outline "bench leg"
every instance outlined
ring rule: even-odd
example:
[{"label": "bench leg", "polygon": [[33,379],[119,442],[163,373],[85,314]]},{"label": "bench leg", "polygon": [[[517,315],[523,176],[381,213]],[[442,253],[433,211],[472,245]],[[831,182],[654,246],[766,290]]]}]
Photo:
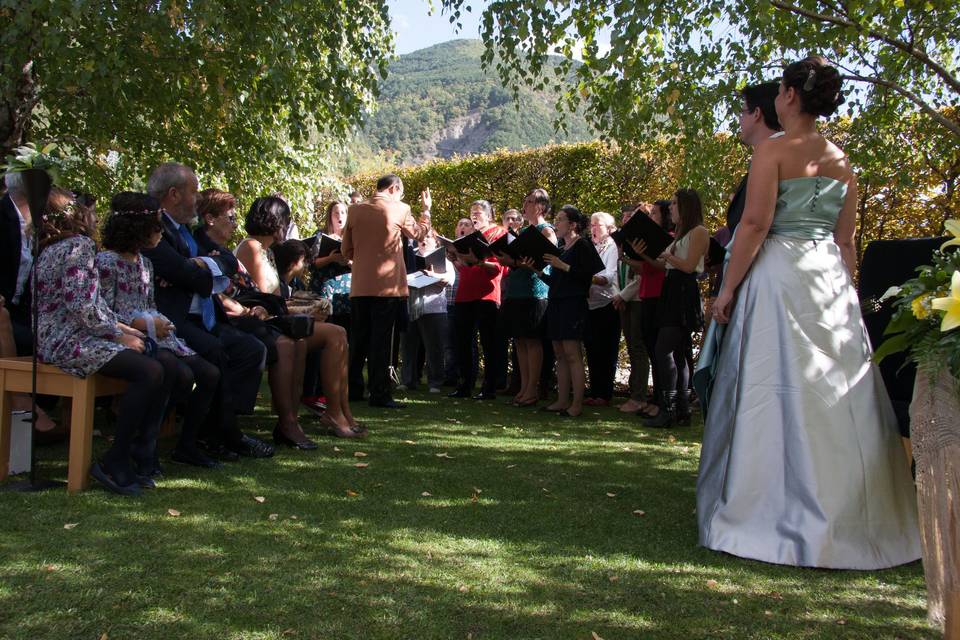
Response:
[{"label": "bench leg", "polygon": [[0,370],[0,480],[5,480],[9,474],[9,468],[11,441],[11,429],[12,423],[11,419],[12,399],[12,395],[10,392],[3,390],[5,386],[5,371]]},{"label": "bench leg", "polygon": [[77,378],[73,381],[74,389],[71,412],[71,428],[68,473],[68,492],[72,494],[79,492],[89,487],[89,471],[92,455],[92,438],[95,395],[93,376],[83,379]]}]

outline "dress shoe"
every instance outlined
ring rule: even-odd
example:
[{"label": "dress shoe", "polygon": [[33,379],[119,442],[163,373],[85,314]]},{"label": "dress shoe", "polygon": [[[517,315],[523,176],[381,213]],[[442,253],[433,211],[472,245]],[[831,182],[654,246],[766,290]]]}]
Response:
[{"label": "dress shoe", "polygon": [[213,469],[218,469],[223,467],[222,463],[214,459],[207,456],[202,452],[198,450],[192,451],[178,449],[174,449],[171,455],[171,460],[178,463],[204,468]]},{"label": "dress shoe", "polygon": [[263,441],[251,436],[243,434],[238,442],[228,448],[240,456],[252,458],[267,458],[273,456],[275,452],[274,447]]},{"label": "dress shoe", "polygon": [[387,401],[373,402],[374,401],[369,402],[369,406],[377,408],[402,409],[406,407],[406,403],[398,402],[392,399]]},{"label": "dress shoe", "polygon": [[471,397],[475,400],[495,400],[497,396],[495,392],[481,392]]},{"label": "dress shoe", "polygon": [[470,392],[466,390],[460,389],[459,389],[447,394],[447,397],[454,398],[470,398]]},{"label": "dress shoe", "polygon": [[208,456],[226,462],[235,462],[239,460],[239,454],[228,448],[222,443],[214,441],[197,440],[197,444],[199,449]]},{"label": "dress shoe", "polygon": [[279,428],[275,428],[273,432],[274,443],[288,446],[302,450],[314,450],[318,448],[318,444],[305,436],[304,436],[302,440],[295,440],[283,434]]},{"label": "dress shoe", "polygon": [[140,485],[135,481],[130,484],[120,484],[117,479],[106,470],[101,463],[97,462],[92,465],[89,472],[91,476],[95,479],[108,490],[119,495],[136,496],[140,495],[142,491]]}]

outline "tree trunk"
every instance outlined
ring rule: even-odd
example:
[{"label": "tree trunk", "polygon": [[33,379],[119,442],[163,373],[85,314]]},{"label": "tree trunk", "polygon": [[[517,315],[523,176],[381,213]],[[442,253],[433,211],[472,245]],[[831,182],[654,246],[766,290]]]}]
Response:
[{"label": "tree trunk", "polygon": [[5,157],[15,148],[25,143],[28,137],[32,114],[38,100],[33,61],[25,63],[15,78],[11,78],[5,84],[9,91],[6,95],[0,96],[0,158]]}]

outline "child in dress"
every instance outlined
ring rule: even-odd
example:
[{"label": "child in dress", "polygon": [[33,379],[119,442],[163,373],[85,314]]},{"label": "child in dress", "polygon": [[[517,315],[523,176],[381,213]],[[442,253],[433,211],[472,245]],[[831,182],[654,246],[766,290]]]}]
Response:
[{"label": "child in dress", "polygon": [[147,356],[147,337],[117,316],[104,301],[95,262],[96,245],[90,236],[96,224],[93,209],[80,204],[71,193],[56,187],[49,196],[47,210],[40,221],[40,253],[36,265],[38,309],[37,353],[42,362],[58,366],[72,375],[83,377],[97,373],[128,381],[127,389],[120,398],[113,443],[100,460],[91,466],[90,475],[111,491],[124,495],[138,495],[142,488],[156,486],[150,475],[156,435],[165,410],[175,369],[175,357]]},{"label": "child in dress", "polygon": [[[113,197],[111,204],[111,213],[102,230],[103,251],[95,257],[101,285],[101,295],[107,306],[124,322],[144,333],[156,343],[157,351],[165,357],[176,356],[174,364],[175,377],[172,383],[172,400],[174,404],[186,401],[182,432],[171,457],[176,462],[207,468],[219,468],[222,464],[205,455],[196,445],[196,437],[212,403],[220,374],[218,368],[199,356],[176,336],[174,325],[157,310],[154,300],[154,274],[151,261],[140,253],[142,249],[153,248],[160,242],[162,231],[159,202],[145,193],[122,192]],[[156,451],[156,434],[153,433],[151,457],[154,466],[147,470],[154,475],[160,472]]]}]

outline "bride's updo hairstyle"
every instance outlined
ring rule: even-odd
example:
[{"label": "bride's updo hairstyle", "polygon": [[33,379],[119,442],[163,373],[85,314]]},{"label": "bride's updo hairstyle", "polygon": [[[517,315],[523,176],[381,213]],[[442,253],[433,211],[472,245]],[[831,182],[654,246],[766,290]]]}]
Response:
[{"label": "bride's updo hairstyle", "polygon": [[782,81],[785,88],[794,88],[799,96],[802,112],[816,116],[831,116],[844,101],[844,96],[841,90],[842,80],[837,69],[820,56],[811,56],[787,66],[784,71]]}]

